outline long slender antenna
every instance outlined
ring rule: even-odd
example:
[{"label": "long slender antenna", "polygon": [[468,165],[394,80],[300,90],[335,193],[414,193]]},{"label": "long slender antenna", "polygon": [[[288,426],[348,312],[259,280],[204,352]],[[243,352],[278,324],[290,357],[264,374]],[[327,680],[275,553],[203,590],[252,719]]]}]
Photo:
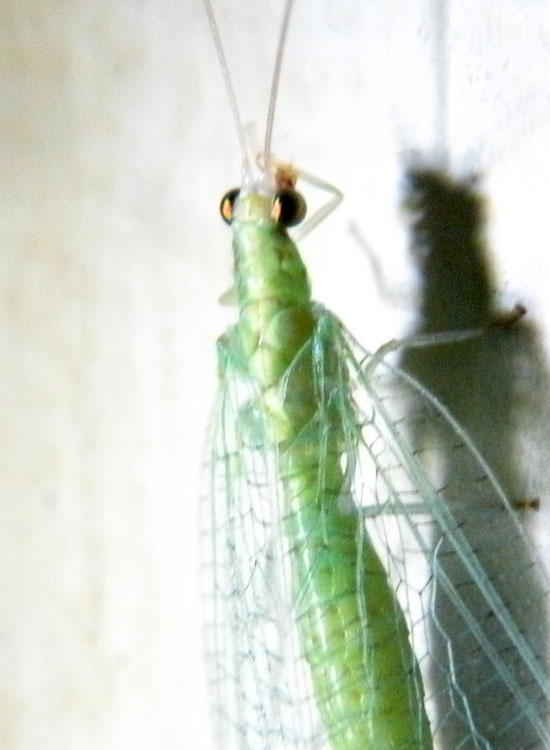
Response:
[{"label": "long slender antenna", "polygon": [[249,158],[243,125],[232,80],[229,71],[219,32],[212,5],[210,0],[203,0],[215,46],[223,76],[238,137],[240,147],[245,165],[249,165]]},{"label": "long slender antenna", "polygon": [[271,155],[271,145],[276,104],[279,88],[282,64],[284,52],[288,35],[289,23],[292,9],[294,4],[294,0],[287,0],[282,23],[276,57],[267,117],[264,150],[264,165],[268,169]]}]

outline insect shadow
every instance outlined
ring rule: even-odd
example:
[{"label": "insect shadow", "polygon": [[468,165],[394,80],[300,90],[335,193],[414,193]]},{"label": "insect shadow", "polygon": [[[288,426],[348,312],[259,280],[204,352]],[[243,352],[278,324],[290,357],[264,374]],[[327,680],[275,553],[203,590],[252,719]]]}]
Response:
[{"label": "insect shadow", "polygon": [[[458,180],[442,169],[415,164],[406,171],[404,206],[411,212],[410,245],[420,279],[420,303],[414,336],[433,332],[484,329],[483,335],[468,340],[439,346],[403,349],[399,365],[436,396],[465,428],[496,475],[521,522],[529,527],[536,519],[536,499],[526,497],[525,453],[518,427],[549,409],[536,400],[549,392],[549,376],[541,362],[537,331],[528,317],[499,312],[494,299],[494,284],[485,245],[485,204],[476,177]],[[433,423],[417,423],[410,438],[419,455],[436,442],[440,468],[441,497],[453,507],[453,512],[489,577],[543,670],[548,672],[548,591],[538,572],[527,560],[528,551],[509,514],[484,495],[482,476],[476,488],[463,483],[465,450],[457,461],[457,444]],[[525,715],[514,711],[510,688],[444,595],[441,591],[432,603],[431,666],[430,679],[440,721],[440,747],[461,747],[461,728],[445,718],[452,714],[447,686],[449,679],[459,682],[482,735],[498,750],[541,747],[539,735]],[[444,541],[437,551],[438,563],[467,602],[471,614],[497,650],[502,667],[511,671],[544,722],[548,722],[548,708],[539,688],[522,668],[523,656],[514,651],[475,585],[464,579],[464,570]],[[488,518],[478,530],[476,516]],[[454,656],[449,657],[449,642]],[[486,539],[488,527],[492,538]]]}]

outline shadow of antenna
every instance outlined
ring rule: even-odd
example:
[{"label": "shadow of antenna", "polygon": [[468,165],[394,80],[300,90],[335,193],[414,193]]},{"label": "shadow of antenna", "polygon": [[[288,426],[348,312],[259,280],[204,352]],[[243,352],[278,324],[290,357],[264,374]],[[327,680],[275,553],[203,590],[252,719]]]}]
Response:
[{"label": "shadow of antenna", "polygon": [[[484,242],[485,208],[475,178],[457,180],[444,170],[415,165],[407,169],[405,206],[412,214],[410,245],[420,277],[420,306],[417,327],[411,334],[484,328],[487,332],[478,338],[446,345],[402,350],[400,366],[434,394],[466,429],[499,480],[522,522],[529,527],[537,515],[526,496],[526,467],[521,463],[523,432],[538,420],[548,418],[549,377],[542,362],[535,325],[526,318],[511,323],[496,309],[493,297],[494,284]],[[525,545],[514,530],[513,520],[503,509],[488,507],[481,480],[475,488],[464,482],[466,451],[457,459],[457,447],[435,423],[416,424],[411,437],[419,456],[437,442],[440,459],[439,475],[442,500],[451,506],[471,545],[538,661],[548,672],[548,593],[546,584],[527,561]],[[542,748],[538,735],[525,715],[511,715],[511,694],[472,635],[467,632],[444,594],[435,597],[430,650],[434,666],[431,675],[439,718],[452,714],[446,686],[450,673],[458,678],[474,715],[475,723],[494,749]],[[544,721],[548,721],[548,706],[538,687],[522,672],[522,660],[503,636],[475,587],[463,580],[464,572],[444,540],[437,552],[438,563],[467,600],[470,611],[499,652],[503,663],[516,677]],[[441,747],[458,747],[463,734],[452,721],[443,721],[439,735]],[[471,520],[491,513],[492,539],[483,538]],[[447,642],[452,643],[453,665],[448,662]],[[440,628],[447,634],[441,639]]]}]

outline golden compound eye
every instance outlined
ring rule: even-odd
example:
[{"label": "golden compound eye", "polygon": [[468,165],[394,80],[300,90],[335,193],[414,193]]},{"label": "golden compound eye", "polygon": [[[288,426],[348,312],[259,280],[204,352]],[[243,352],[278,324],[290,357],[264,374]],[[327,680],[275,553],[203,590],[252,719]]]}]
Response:
[{"label": "golden compound eye", "polygon": [[227,224],[231,224],[233,218],[233,214],[234,204],[240,192],[240,188],[233,188],[226,193],[222,199],[220,206],[220,212],[223,219]]},{"label": "golden compound eye", "polygon": [[298,192],[290,188],[284,188],[277,192],[273,201],[271,216],[275,221],[287,227],[295,226],[303,220],[306,214],[307,209],[305,200]]}]

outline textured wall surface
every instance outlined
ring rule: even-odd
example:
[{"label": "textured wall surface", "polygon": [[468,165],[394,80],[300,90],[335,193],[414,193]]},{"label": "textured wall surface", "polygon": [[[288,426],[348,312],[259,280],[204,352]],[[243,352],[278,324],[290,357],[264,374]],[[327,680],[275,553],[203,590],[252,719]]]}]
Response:
[{"label": "textured wall surface", "polygon": [[[198,505],[202,444],[215,383],[214,341],[231,315],[216,302],[230,282],[230,239],[217,214],[220,195],[239,180],[240,157],[212,43],[200,0],[3,0],[0,4],[1,205],[0,212],[0,746],[6,750],[124,750],[188,750],[207,744],[207,712],[200,640]],[[546,2],[370,2],[297,0],[284,67],[274,151],[340,186],[347,198],[343,208],[303,242],[318,296],[340,314],[369,349],[402,332],[411,318],[410,281],[398,190],[404,156],[416,150],[427,161],[443,151],[457,172],[483,171],[490,205],[492,249],[505,302],[522,301],[543,330],[550,322],[547,202],[550,171],[549,10]],[[261,143],[281,3],[218,0],[221,28],[246,123],[253,122],[253,142]],[[406,305],[379,299],[367,255],[348,231],[354,220]],[[530,492],[541,493],[543,462],[533,459]]]}]

